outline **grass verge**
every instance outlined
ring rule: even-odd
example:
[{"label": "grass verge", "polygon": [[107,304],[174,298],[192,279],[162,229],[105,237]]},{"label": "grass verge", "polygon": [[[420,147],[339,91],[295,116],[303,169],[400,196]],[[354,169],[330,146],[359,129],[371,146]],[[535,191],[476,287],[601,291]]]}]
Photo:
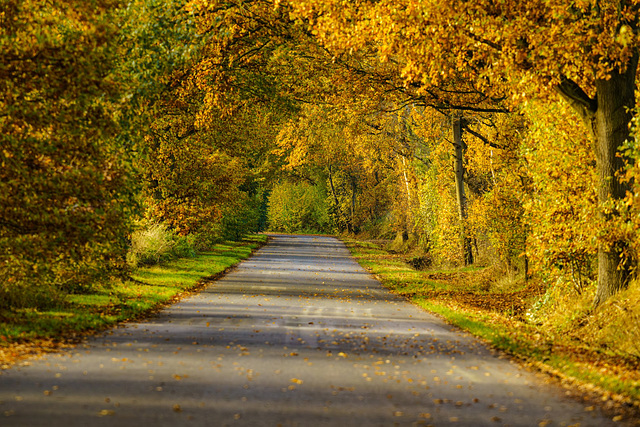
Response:
[{"label": "grass verge", "polygon": [[55,350],[68,345],[76,338],[113,326],[119,322],[147,317],[165,305],[197,290],[224,273],[227,269],[251,255],[254,250],[266,243],[267,235],[255,235],[238,242],[230,242],[218,244],[210,251],[201,253],[192,258],[183,258],[170,261],[159,265],[137,268],[132,275],[131,280],[114,283],[96,290],[90,294],[69,295],[63,305],[44,311],[29,309],[12,310],[0,308],[0,368],[6,368],[25,357]]},{"label": "grass verge", "polygon": [[448,322],[482,339],[494,347],[521,361],[525,365],[548,373],[567,387],[567,394],[572,394],[602,407],[609,412],[616,421],[624,420],[640,426],[640,364],[637,358],[610,351],[606,351],[595,345],[590,347],[588,340],[580,340],[573,336],[555,334],[540,324],[535,324],[526,320],[525,311],[545,291],[535,283],[521,281],[503,289],[496,285],[487,285],[487,268],[433,269],[417,271],[406,262],[411,258],[401,254],[389,253],[378,243],[342,238],[358,262],[376,276],[390,291],[404,296],[411,302],[439,316]]}]

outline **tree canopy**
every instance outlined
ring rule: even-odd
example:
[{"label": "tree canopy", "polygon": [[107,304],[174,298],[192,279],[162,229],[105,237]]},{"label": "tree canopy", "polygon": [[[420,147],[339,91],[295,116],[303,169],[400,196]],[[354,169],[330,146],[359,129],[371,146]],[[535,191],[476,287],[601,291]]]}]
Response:
[{"label": "tree canopy", "polygon": [[27,305],[52,293],[84,292],[101,278],[126,273],[125,257],[133,230],[160,223],[182,237],[189,236],[199,248],[269,226],[279,230],[365,233],[415,246],[439,263],[487,262],[549,283],[566,283],[567,292],[592,292],[596,306],[627,285],[635,272],[638,242],[635,127],[639,4],[634,1],[503,1],[381,1],[153,0],[43,3],[30,1],[3,0],[0,15],[0,163],[0,270],[7,277],[0,298],[12,305]]},{"label": "tree canopy", "polygon": [[0,298],[10,305],[29,305],[28,293],[45,302],[53,296],[89,288],[94,280],[105,280],[123,270],[128,229],[134,210],[130,143],[121,134],[117,118],[120,105],[120,89],[113,72],[117,60],[115,42],[118,32],[112,11],[119,5],[111,1],[87,3],[71,1],[58,2],[54,5],[33,1],[2,1],[0,17],[0,136],[0,275],[4,278]]}]

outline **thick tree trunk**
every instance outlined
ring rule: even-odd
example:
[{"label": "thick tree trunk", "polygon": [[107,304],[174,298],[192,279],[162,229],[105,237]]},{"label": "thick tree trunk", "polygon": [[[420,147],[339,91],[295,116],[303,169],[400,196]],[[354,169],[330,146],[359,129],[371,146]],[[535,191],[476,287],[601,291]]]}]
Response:
[{"label": "thick tree trunk", "polygon": [[464,161],[464,143],[462,140],[462,116],[455,116],[453,119],[453,137],[455,149],[455,181],[459,218],[462,228],[462,235],[463,253],[465,265],[469,265],[473,263],[473,256],[471,240],[466,233],[465,226],[467,218],[467,200],[464,187],[464,176],[465,172]]},{"label": "thick tree trunk", "polygon": [[[597,109],[595,113],[594,129],[598,176],[598,199],[601,204],[622,199],[630,189],[629,183],[623,183],[616,177],[616,173],[623,169],[625,160],[620,154],[618,149],[630,136],[629,124],[632,118],[631,110],[635,105],[635,77],[638,58],[634,58],[627,71],[622,74],[616,73],[608,80],[600,80],[596,83],[597,97]],[[628,246],[628,242],[618,241],[610,245],[601,244],[598,251],[598,284],[596,297],[594,302],[596,306],[627,286],[631,272],[631,261],[624,259],[624,252]],[[602,219],[607,222],[614,213],[608,213],[602,212]]]},{"label": "thick tree trunk", "polygon": [[[591,132],[594,143],[598,176],[598,200],[601,206],[600,223],[603,224],[617,214],[614,210],[603,208],[610,202],[621,200],[630,188],[629,183],[622,183],[616,175],[624,166],[625,160],[617,150],[631,136],[629,127],[632,116],[631,110],[635,105],[635,80],[638,62],[637,52],[630,60],[624,73],[614,72],[609,79],[596,81],[596,99],[591,99],[573,82],[567,79],[559,85],[558,90],[580,115]],[[598,249],[598,280],[597,293],[593,304],[596,306],[627,286],[632,269],[632,261],[624,258],[628,242],[622,241],[601,243]]]}]

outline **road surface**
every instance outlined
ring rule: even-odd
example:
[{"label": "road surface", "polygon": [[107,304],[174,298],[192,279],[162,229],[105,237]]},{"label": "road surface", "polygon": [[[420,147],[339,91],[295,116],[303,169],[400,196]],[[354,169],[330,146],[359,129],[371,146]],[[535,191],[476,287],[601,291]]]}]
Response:
[{"label": "road surface", "polygon": [[4,371],[0,374],[0,426],[335,426],[454,425],[461,426],[616,425],[611,420],[573,400],[565,399],[561,389],[544,383],[536,376],[492,352],[476,340],[388,292],[351,258],[343,243],[328,237],[275,235],[270,243],[232,272],[200,293],[171,307],[146,322],[130,324],[93,338],[71,350]]}]

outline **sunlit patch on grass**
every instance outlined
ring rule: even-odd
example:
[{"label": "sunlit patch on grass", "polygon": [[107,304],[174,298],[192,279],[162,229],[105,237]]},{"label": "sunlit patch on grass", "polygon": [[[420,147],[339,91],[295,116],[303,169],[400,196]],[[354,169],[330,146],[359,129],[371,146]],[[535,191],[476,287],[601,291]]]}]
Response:
[{"label": "sunlit patch on grass", "polygon": [[215,246],[211,251],[200,254],[192,258],[183,258],[169,261],[165,263],[136,269],[131,280],[113,282],[108,286],[96,287],[91,294],[80,294],[68,295],[61,306],[45,311],[30,309],[14,310],[0,309],[0,347],[36,339],[59,338],[71,334],[103,329],[117,322],[142,317],[165,304],[172,301],[180,294],[196,288],[204,279],[218,275],[234,264],[247,257],[266,240],[268,236],[260,235],[250,237],[241,242],[229,242]]},{"label": "sunlit patch on grass", "polygon": [[88,295],[69,295],[66,301],[73,305],[80,306],[104,306],[112,303],[115,299],[112,295],[106,294],[92,294]]}]

